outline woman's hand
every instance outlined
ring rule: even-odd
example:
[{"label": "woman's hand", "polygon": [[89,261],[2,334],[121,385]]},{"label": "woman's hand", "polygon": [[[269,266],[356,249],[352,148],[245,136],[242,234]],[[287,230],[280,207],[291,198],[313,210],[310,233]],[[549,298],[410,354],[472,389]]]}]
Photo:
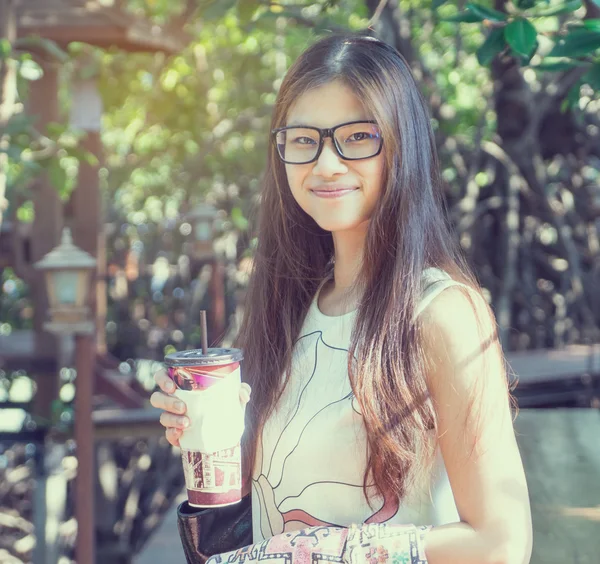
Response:
[{"label": "woman's hand", "polygon": [[[173,395],[176,389],[175,385],[167,373],[165,369],[159,369],[153,377],[160,390],[153,393],[150,399],[151,406],[165,410],[160,416],[160,422],[166,429],[165,433],[167,440],[171,445],[179,447],[179,440],[184,430],[188,427],[190,422],[186,415],[186,407],[185,403]],[[244,409],[250,399],[251,390],[248,384],[242,383],[240,387],[240,403]]]}]

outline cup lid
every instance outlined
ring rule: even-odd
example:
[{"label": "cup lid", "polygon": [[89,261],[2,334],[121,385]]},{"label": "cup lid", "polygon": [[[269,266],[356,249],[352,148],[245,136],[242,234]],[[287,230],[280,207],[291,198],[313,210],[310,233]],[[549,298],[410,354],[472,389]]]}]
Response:
[{"label": "cup lid", "polygon": [[196,365],[213,366],[227,364],[241,361],[243,358],[243,353],[241,349],[229,348],[209,348],[205,355],[201,349],[195,349],[175,352],[166,355],[164,361],[167,366],[198,366]]}]

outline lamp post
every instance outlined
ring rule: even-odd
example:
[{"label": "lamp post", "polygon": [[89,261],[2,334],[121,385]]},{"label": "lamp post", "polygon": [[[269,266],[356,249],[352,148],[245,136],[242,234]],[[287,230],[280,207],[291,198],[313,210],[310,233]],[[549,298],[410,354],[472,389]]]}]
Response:
[{"label": "lamp post", "polygon": [[63,228],[61,245],[52,250],[33,266],[44,271],[50,306],[49,310],[50,320],[43,325],[46,330],[59,335],[70,335],[75,337],[75,365],[77,374],[75,404],[75,435],[78,465],[76,484],[75,514],[77,522],[77,533],[75,561],[79,564],[95,564],[94,490],[94,438],[92,418],[94,339],[95,323],[89,319],[90,311],[88,306],[90,275],[96,267],[96,259],[74,245],[69,228]]}]

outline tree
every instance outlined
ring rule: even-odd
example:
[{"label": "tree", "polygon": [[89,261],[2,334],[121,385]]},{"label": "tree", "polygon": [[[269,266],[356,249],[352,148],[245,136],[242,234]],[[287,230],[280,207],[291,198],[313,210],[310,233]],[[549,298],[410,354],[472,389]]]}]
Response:
[{"label": "tree", "polygon": [[16,0],[0,0],[0,226],[1,228],[3,215],[8,206],[8,201],[5,196],[7,179],[8,157],[8,151],[10,144],[10,137],[7,131],[9,121],[15,110],[16,78],[16,68],[15,61],[9,56],[16,38]]},{"label": "tree", "polygon": [[53,41],[38,37],[17,37],[18,17],[21,0],[0,0],[0,228],[7,209],[13,219],[32,220],[28,205],[30,201],[29,184],[44,169],[48,170],[50,179],[64,198],[75,185],[65,172],[65,168],[74,164],[62,162],[67,157],[79,162],[94,157],[78,147],[79,139],[77,133],[60,124],[52,124],[43,134],[34,127],[34,118],[26,113],[26,104],[28,84],[42,77],[44,72],[36,60],[40,56],[64,64],[78,62]]},{"label": "tree", "polygon": [[[594,288],[600,285],[598,163],[599,0],[524,0],[469,3],[436,1],[416,4],[408,0],[326,0],[273,2],[265,0],[203,0],[189,16],[187,31],[193,37],[187,49],[173,57],[98,50],[102,91],[106,109],[104,136],[107,166],[102,172],[109,221],[128,227],[115,230],[108,248],[117,261],[117,244],[142,249],[146,263],[153,263],[159,251],[173,264],[177,261],[186,232],[180,217],[197,200],[209,198],[223,210],[220,244],[238,258],[253,250],[249,222],[259,192],[268,139],[267,130],[275,93],[290,62],[317,36],[339,29],[368,29],[393,45],[407,58],[430,103],[452,222],[499,318],[502,340],[507,348],[546,347],[598,338],[600,298]],[[184,2],[129,0],[128,7],[159,23],[186,8]],[[165,301],[153,305],[162,316],[170,308]]]},{"label": "tree", "polygon": [[[111,197],[136,226],[177,217],[177,212],[199,196],[213,198],[228,214],[223,229],[237,235],[240,253],[248,247],[247,219],[259,190],[271,103],[285,69],[312,38],[332,30],[371,28],[378,36],[396,47],[408,60],[430,102],[447,188],[447,198],[464,250],[470,258],[499,318],[502,340],[507,348],[543,347],[597,338],[600,315],[600,301],[594,289],[600,282],[596,221],[600,215],[598,185],[598,107],[600,35],[597,0],[556,2],[541,0],[465,4],[463,8],[438,0],[419,6],[407,0],[323,0],[308,2],[269,2],[261,0],[203,1],[191,26],[195,38],[189,50],[172,60],[135,61],[108,55],[105,62],[113,164],[107,174]],[[116,89],[129,76],[129,89]]]}]

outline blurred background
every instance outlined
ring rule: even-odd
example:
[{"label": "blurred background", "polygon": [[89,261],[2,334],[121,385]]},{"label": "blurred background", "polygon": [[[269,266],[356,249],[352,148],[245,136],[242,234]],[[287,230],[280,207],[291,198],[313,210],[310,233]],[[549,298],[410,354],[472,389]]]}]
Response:
[{"label": "blurred background", "polygon": [[409,62],[431,109],[449,213],[458,237],[496,314],[520,409],[515,426],[529,481],[534,517],[534,563],[597,563],[600,547],[600,0],[579,0],[386,0],[0,0],[0,563],[68,564],[184,562],[176,532],[174,509],[183,489],[180,453],[168,445],[148,399],[154,388],[153,375],[167,352],[200,346],[199,311],[207,309],[210,342],[230,344],[241,318],[254,243],[251,227],[265,163],[272,106],[287,67],[313,40],[331,31],[369,29],[401,52]]}]

